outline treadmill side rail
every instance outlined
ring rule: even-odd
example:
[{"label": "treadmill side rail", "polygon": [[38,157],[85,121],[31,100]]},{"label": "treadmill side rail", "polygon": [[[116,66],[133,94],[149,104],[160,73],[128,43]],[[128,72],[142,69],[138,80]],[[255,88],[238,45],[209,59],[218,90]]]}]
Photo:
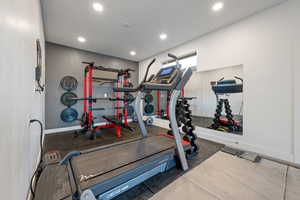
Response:
[{"label": "treadmill side rail", "polygon": [[135,101],[135,105],[134,108],[135,112],[140,128],[142,134],[145,138],[148,135],[147,130],[145,126],[144,122],[142,118],[141,106],[141,102],[143,94],[140,90],[137,94]]},{"label": "treadmill side rail", "polygon": [[117,196],[148,179],[157,174],[162,173],[171,168],[175,166],[174,155],[173,151],[169,150],[168,152],[162,154],[164,155],[158,155],[155,159],[151,161],[141,165],[138,167],[132,169],[117,176],[115,176],[105,181],[99,183],[89,188],[92,192],[95,197],[99,200],[106,200],[111,199]]},{"label": "treadmill side rail", "polygon": [[82,153],[75,151],[77,152],[69,152],[59,163],[59,165],[64,165],[68,164],[68,163],[72,158],[81,154]]},{"label": "treadmill side rail", "polygon": [[154,176],[165,171],[167,166],[167,163],[163,163],[157,167],[140,175],[121,185],[120,185],[113,189],[103,194],[98,197],[98,200],[109,200],[132,188],[137,185]]}]

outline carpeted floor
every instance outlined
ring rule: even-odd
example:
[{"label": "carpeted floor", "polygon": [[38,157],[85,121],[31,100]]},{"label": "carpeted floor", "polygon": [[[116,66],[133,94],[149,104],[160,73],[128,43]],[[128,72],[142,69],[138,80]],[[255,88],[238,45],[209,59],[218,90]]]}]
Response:
[{"label": "carpeted floor", "polygon": [[[62,157],[71,151],[83,150],[95,147],[109,144],[135,138],[140,137],[140,133],[137,124],[130,124],[136,130],[133,132],[128,131],[130,130],[124,129],[122,131],[122,137],[120,138],[115,137],[113,129],[108,129],[100,135],[98,136],[96,140],[91,140],[83,135],[76,137],[75,136],[74,132],[58,133],[56,134],[46,135],[44,145],[45,152],[54,151],[59,151]],[[175,168],[163,174],[160,174],[150,179],[117,197],[116,199],[121,200],[141,200],[148,199],[163,188],[184,174],[180,169]],[[197,166],[202,162],[213,155],[221,149],[223,145],[202,139],[198,139],[197,142],[200,148],[198,155],[188,161],[191,169]],[[166,130],[158,127],[153,126],[147,127],[149,135],[154,135],[158,132],[165,132]]]}]

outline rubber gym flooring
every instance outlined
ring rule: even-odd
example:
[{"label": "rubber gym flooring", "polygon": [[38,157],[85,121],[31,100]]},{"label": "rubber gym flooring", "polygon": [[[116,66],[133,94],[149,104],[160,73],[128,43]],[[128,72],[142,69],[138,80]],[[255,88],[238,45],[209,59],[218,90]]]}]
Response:
[{"label": "rubber gym flooring", "polygon": [[166,200],[170,199],[175,200],[180,200],[184,199],[195,200],[201,199],[206,200],[281,200],[300,200],[300,169],[264,159],[257,163],[254,163],[223,152],[218,152],[198,166],[183,175],[151,198],[151,200]]},{"label": "rubber gym flooring", "polygon": [[[83,150],[95,147],[109,144],[135,138],[140,136],[139,129],[137,124],[129,124],[137,131],[131,132],[126,129],[122,129],[122,137],[120,138],[115,137],[113,129],[108,129],[100,135],[98,136],[96,140],[90,140],[86,137],[82,135],[75,137],[74,132],[69,132],[46,135],[44,145],[44,152],[59,151],[62,157],[71,151]],[[160,174],[150,179],[130,190],[121,195],[114,199],[121,200],[143,200],[151,198],[155,194],[178,178],[185,174],[180,170],[175,168],[163,174]],[[198,144],[200,148],[199,154],[189,161],[190,167],[193,168],[198,166],[202,162],[210,157],[220,150],[224,145],[216,143],[202,139],[198,139]],[[166,130],[158,127],[152,126],[147,127],[149,135],[154,135],[158,132],[165,132]]]}]

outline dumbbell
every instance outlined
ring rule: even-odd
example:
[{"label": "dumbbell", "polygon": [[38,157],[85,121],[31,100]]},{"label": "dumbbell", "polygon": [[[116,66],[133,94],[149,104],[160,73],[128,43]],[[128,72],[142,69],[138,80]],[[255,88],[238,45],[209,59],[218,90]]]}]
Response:
[{"label": "dumbbell", "polygon": [[183,107],[185,108],[189,108],[190,106],[190,104],[184,104]]},{"label": "dumbbell", "polygon": [[183,136],[183,139],[186,141],[191,142],[195,140],[197,138],[193,135],[187,135]]},{"label": "dumbbell", "polygon": [[184,104],[188,104],[188,100],[186,99],[182,99],[182,101]]},{"label": "dumbbell", "polygon": [[189,131],[194,131],[195,129],[195,127],[193,126],[186,126],[186,125],[182,127],[182,130],[186,133],[191,132]]},{"label": "dumbbell", "polygon": [[233,119],[233,115],[232,114],[228,114],[226,115],[227,119]]},{"label": "dumbbell", "polygon": [[213,116],[215,116],[215,118],[220,118],[221,116],[221,114],[217,113]]},{"label": "dumbbell", "polygon": [[169,130],[168,129],[167,134],[173,136],[173,134],[172,130]]},{"label": "dumbbell", "polygon": [[181,117],[181,121],[185,124],[189,123],[193,120],[192,119],[187,117],[183,117],[182,119]]},{"label": "dumbbell", "polygon": [[214,125],[218,127],[220,126],[220,123],[218,119],[214,119],[213,122],[214,120]]},{"label": "dumbbell", "polygon": [[[180,126],[181,128],[182,124],[177,118],[177,124],[179,128]],[[173,129],[172,128],[171,123],[169,123],[169,128]]]}]

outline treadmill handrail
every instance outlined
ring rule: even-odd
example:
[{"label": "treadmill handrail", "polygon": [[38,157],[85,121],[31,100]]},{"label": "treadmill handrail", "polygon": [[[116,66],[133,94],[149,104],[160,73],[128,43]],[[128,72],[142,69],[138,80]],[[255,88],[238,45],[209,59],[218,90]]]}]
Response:
[{"label": "treadmill handrail", "polygon": [[146,72],[143,80],[142,83],[146,82],[150,67],[151,67],[156,60],[156,58],[154,58],[148,66],[146,70]]},{"label": "treadmill handrail", "polygon": [[137,92],[139,89],[139,87],[135,88],[131,88],[127,87],[120,88],[114,87],[113,90],[113,92]]},{"label": "treadmill handrail", "polygon": [[59,165],[64,165],[68,164],[68,163],[72,158],[76,156],[81,155],[81,152],[77,151],[72,151],[74,152],[70,152],[66,155],[65,156],[59,163]]},{"label": "treadmill handrail", "polygon": [[160,90],[165,91],[174,89],[177,86],[174,84],[169,84],[153,83],[144,83],[142,88],[146,90]]},{"label": "treadmill handrail", "polygon": [[113,90],[115,92],[136,92],[140,90],[142,86],[142,84],[146,82],[150,67],[151,67],[156,60],[156,59],[155,57],[147,67],[145,75],[143,80],[139,85],[138,87],[134,88],[130,88],[126,87],[120,88],[114,87]]}]

